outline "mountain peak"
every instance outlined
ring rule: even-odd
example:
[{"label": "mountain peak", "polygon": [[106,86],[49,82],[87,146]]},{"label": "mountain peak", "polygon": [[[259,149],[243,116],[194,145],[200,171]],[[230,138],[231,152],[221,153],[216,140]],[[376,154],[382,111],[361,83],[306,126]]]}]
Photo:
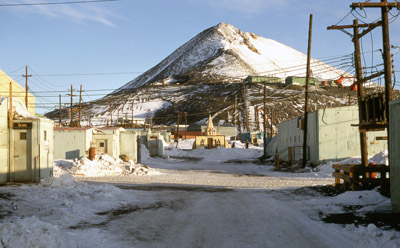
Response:
[{"label": "mountain peak", "polygon": [[[230,24],[224,23],[220,23],[203,31],[187,42],[180,47],[154,67],[126,84],[117,91],[126,90],[133,90],[146,84],[163,83],[207,83],[230,82],[240,82],[249,75],[266,75],[279,77],[283,79],[289,76],[305,76],[306,55],[290,47],[276,41],[259,36],[252,33],[242,31]],[[330,80],[339,78],[343,74],[347,74],[343,71],[332,67],[320,61],[313,59],[312,65],[313,76],[323,80]]]}]

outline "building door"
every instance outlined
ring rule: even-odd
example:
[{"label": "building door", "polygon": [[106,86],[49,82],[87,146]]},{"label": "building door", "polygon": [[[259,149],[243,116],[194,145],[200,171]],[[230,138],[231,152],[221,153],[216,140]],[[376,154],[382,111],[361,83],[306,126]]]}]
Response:
[{"label": "building door", "polygon": [[32,154],[32,144],[31,129],[13,129],[14,141],[14,168],[10,170],[12,174],[11,181],[22,182],[33,181],[32,172],[32,160],[31,162],[32,157],[31,152]]},{"label": "building door", "polygon": [[103,153],[108,153],[108,147],[107,140],[96,140],[96,146],[97,150]]},{"label": "building door", "polygon": [[152,138],[148,141],[149,145],[149,150],[150,156],[158,156],[158,142],[157,138]]},{"label": "building door", "polygon": [[208,138],[207,147],[208,149],[212,149],[213,147],[213,138]]}]

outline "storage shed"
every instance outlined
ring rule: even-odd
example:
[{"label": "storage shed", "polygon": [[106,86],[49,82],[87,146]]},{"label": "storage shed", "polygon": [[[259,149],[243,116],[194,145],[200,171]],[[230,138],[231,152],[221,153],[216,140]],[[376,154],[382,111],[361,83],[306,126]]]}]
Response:
[{"label": "storage shed", "polygon": [[139,146],[137,141],[138,139],[138,135],[136,132],[122,131],[120,133],[120,155],[126,155],[128,158],[136,163],[140,162],[138,159]]},{"label": "storage shed", "polygon": [[[316,164],[324,160],[331,160],[335,161],[344,159],[349,157],[360,156],[360,140],[358,127],[351,126],[351,124],[358,124],[358,106],[347,106],[341,107],[321,109],[308,114],[308,144],[310,151],[310,162]],[[303,147],[303,116],[297,118],[278,124],[278,152],[291,147]],[[387,142],[379,140],[375,137],[386,136],[386,131],[380,131],[376,132],[367,132],[368,154],[375,154],[387,149]]]},{"label": "storage shed", "polygon": [[27,111],[23,102],[16,98],[12,101],[13,111],[12,110],[13,119],[11,129],[9,120],[10,112],[10,98],[0,98],[0,182],[38,182],[42,179],[51,177],[53,172],[53,121],[46,118],[41,118],[34,115]]},{"label": "storage shed", "polygon": [[97,129],[100,131],[94,133],[93,136],[93,142],[95,146],[97,154],[98,153],[105,153],[116,159],[117,158],[119,157],[120,153],[120,135],[122,131],[126,131],[124,128],[120,127],[102,127],[104,128]]},{"label": "storage shed", "polygon": [[93,128],[89,127],[54,127],[54,141],[55,145],[54,150],[54,159],[73,159],[88,155],[89,148],[91,147],[93,140]]}]

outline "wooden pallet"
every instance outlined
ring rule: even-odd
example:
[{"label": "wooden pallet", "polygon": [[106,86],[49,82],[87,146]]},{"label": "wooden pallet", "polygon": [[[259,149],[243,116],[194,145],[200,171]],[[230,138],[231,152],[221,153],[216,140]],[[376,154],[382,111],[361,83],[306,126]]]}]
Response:
[{"label": "wooden pallet", "polygon": [[333,164],[332,166],[336,171],[332,173],[335,178],[335,186],[338,187],[341,185],[341,179],[343,182],[343,191],[352,190],[362,190],[371,189],[377,186],[389,187],[390,183],[389,174],[390,170],[388,165],[382,164],[369,164],[367,167],[360,164]]}]

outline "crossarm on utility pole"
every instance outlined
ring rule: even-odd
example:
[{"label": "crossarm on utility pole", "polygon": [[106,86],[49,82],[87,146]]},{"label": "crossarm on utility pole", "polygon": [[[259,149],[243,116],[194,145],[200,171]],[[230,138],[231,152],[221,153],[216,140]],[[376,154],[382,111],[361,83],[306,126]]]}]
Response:
[{"label": "crossarm on utility pole", "polygon": [[371,7],[382,8],[382,7],[395,8],[400,9],[400,3],[398,2],[394,3],[380,2],[365,2],[363,3],[353,3],[349,6],[353,9],[358,8],[362,9],[366,7],[367,8]]},{"label": "crossarm on utility pole", "polygon": [[372,79],[380,76],[384,74],[384,73],[385,72],[381,71],[379,72],[378,72],[362,79],[360,82],[360,83],[364,83]]},{"label": "crossarm on utility pole", "polygon": [[[372,24],[368,24],[369,26],[368,28],[363,31],[363,32],[358,35],[359,38],[363,37],[365,35],[370,32],[374,29],[379,26],[382,26],[382,21],[378,21],[378,22]],[[353,38],[352,40],[354,43],[355,39],[355,38]],[[360,27],[359,25],[358,27]]]}]

